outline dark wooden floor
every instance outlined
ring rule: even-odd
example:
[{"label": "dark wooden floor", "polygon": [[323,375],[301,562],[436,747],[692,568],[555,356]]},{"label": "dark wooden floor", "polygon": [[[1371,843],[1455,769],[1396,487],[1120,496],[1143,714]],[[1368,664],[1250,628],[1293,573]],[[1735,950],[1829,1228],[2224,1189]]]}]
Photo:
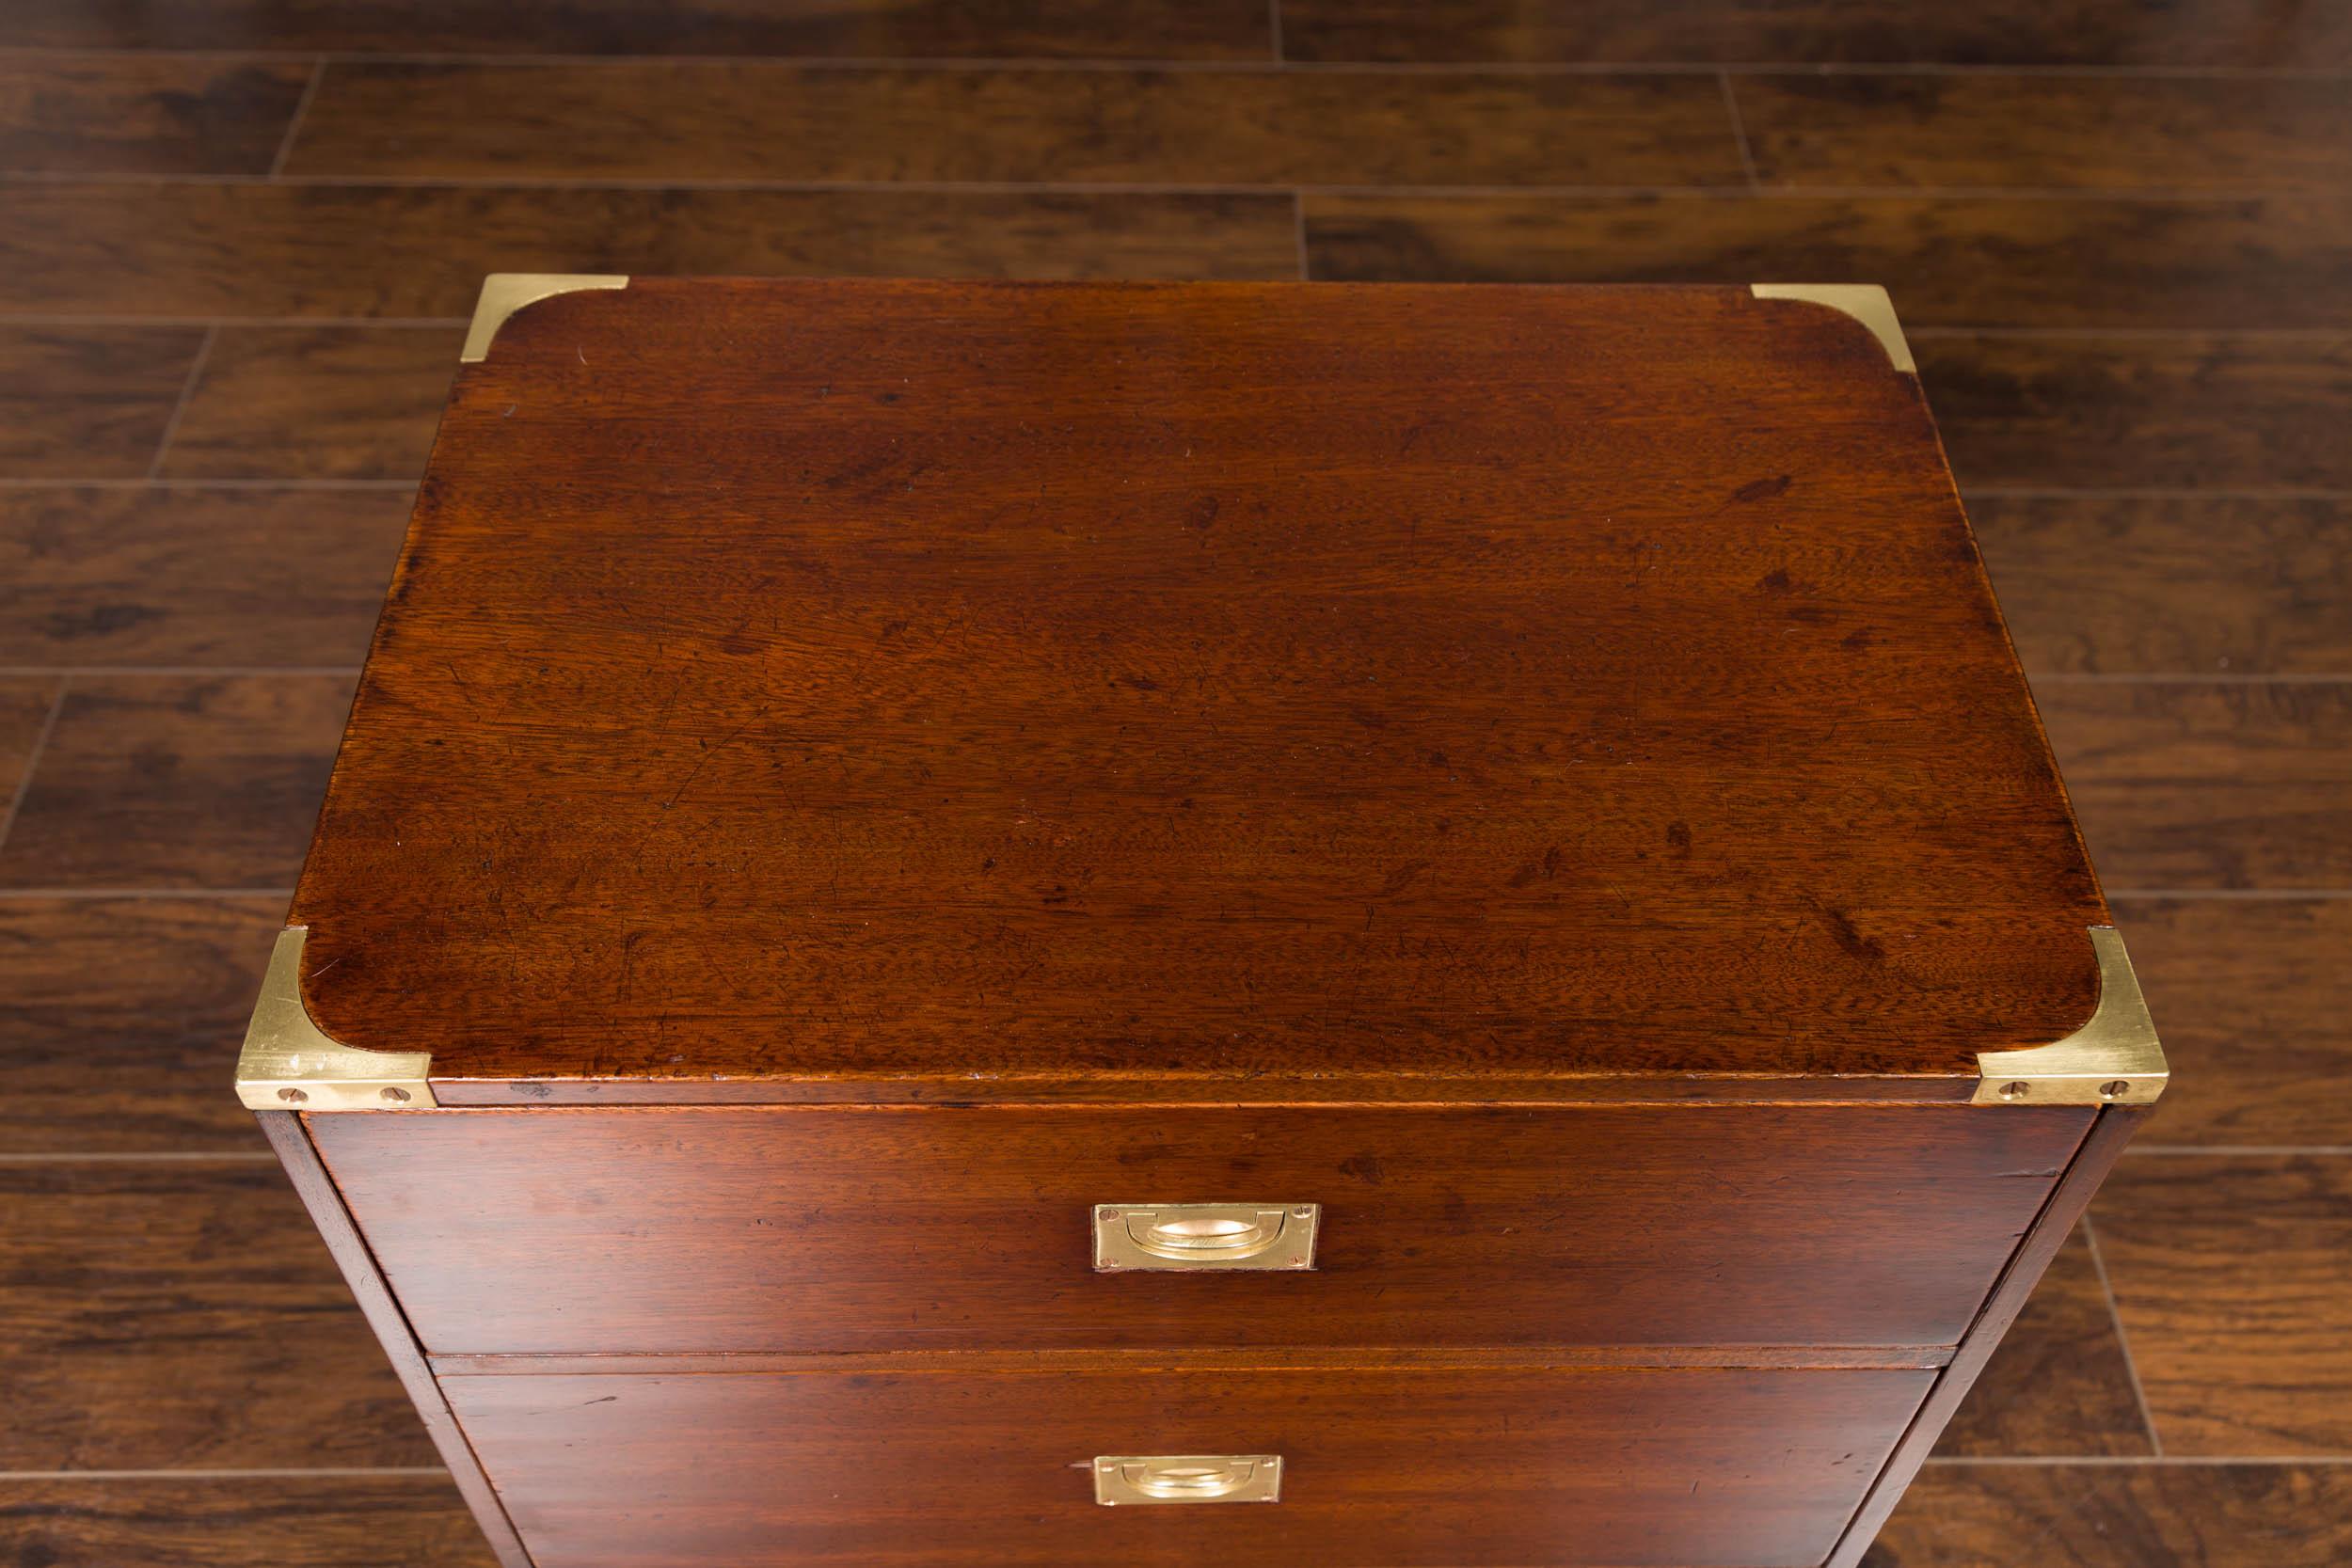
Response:
[{"label": "dark wooden floor", "polygon": [[2352,1556],[2352,7],[2291,0],[1991,0],[1958,7],[1866,0],[582,0],[560,11],[480,0],[15,0],[0,9],[0,1547],[16,1566],[486,1564],[452,1488],[226,1081],[480,275],[489,270],[1374,278],[1876,280],[1894,289],[2012,624],[2181,1077],[1884,1536],[1874,1563],[2316,1568]]}]

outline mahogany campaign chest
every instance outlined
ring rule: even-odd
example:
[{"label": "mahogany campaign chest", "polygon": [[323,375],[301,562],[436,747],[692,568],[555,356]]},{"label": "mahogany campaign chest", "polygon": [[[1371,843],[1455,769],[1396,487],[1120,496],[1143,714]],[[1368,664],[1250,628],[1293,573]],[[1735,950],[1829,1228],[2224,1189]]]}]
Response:
[{"label": "mahogany campaign chest", "polygon": [[1789,1568],[1856,1561],[2166,1077],[2163,1059],[2080,840],[1885,294],[1860,287],[1509,288],[745,281],[502,276],[488,280],[238,1076],[502,1560],[513,1568],[869,1565]]}]

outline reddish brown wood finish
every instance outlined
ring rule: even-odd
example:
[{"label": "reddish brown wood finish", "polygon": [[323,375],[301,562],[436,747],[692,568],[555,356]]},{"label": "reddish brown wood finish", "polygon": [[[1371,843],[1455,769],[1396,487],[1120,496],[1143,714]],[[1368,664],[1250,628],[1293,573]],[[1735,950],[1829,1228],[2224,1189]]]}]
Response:
[{"label": "reddish brown wood finish", "polygon": [[1979,1050],[2056,1039],[2090,1013],[2097,982],[2083,928],[2106,917],[1917,389],[1866,329],[1836,311],[1722,288],[1622,290],[644,281],[532,306],[458,379],[294,912],[310,926],[309,1004],[348,1044],[428,1052],[452,1101],[556,1082],[611,1101],[722,1092],[788,1098],[1251,1097],[1486,1099],[1509,1093],[1757,1097],[1756,1084],[1843,1077],[1859,1097],[1965,1093]]},{"label": "reddish brown wood finish", "polygon": [[394,1369],[501,1568],[538,1568],[523,1547],[478,1458],[452,1416],[443,1392],[424,1360],[415,1338],[305,1133],[302,1119],[292,1112],[261,1112],[256,1117]]},{"label": "reddish brown wood finish", "polygon": [[[1235,1372],[1180,1379],[1116,1373],[451,1377],[444,1385],[468,1433],[501,1478],[538,1568],[671,1568],[681,1563],[1024,1568],[1226,1564],[1328,1564],[1358,1568],[1456,1568],[1465,1563],[1768,1568],[1819,1563],[1933,1375],[1924,1371],[1392,1371],[1372,1367],[1349,1370]],[[1094,1503],[1087,1465],[1099,1453],[1263,1453],[1284,1456],[1282,1499],[1275,1504],[1106,1509]]]},{"label": "reddish brown wood finish", "polygon": [[[1663,1109],[751,1109],[463,1111],[311,1117],[312,1135],[426,1348],[434,1354],[1123,1349],[1195,1346],[1935,1346],[1957,1342],[2095,1116],[2091,1108],[1719,1107]],[[1093,1205],[1152,1202],[1316,1202],[1325,1206],[1315,1273],[1095,1275],[1089,1250]]]}]

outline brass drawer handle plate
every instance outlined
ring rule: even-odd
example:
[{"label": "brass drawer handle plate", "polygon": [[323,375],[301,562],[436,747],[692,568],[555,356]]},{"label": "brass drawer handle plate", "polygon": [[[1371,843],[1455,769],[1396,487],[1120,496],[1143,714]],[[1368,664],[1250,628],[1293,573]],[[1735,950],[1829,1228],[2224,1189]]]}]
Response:
[{"label": "brass drawer handle plate", "polygon": [[1319,1218],[1319,1205],[1110,1204],[1094,1209],[1094,1266],[1097,1271],[1311,1270]]},{"label": "brass drawer handle plate", "polygon": [[1187,1455],[1144,1456],[1097,1456],[1092,1463],[1097,1502],[1103,1506],[1256,1502],[1279,1501],[1282,1464],[1280,1455]]}]

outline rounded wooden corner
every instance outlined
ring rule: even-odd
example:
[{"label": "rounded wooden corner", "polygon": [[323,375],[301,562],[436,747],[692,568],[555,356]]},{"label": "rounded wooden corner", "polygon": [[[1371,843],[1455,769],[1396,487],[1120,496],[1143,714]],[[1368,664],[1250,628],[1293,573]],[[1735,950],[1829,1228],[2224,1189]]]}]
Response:
[{"label": "rounded wooden corner", "polygon": [[2072,1035],[2042,1047],[1979,1053],[1979,1083],[1972,1099],[1979,1103],[2148,1105],[2159,1098],[2169,1085],[2169,1066],[2120,932],[2114,927],[2093,927],[2088,932],[2097,958],[2101,987],[2098,1004],[2090,1019]]},{"label": "rounded wooden corner", "polygon": [[308,927],[287,927],[278,935],[240,1055],[235,1082],[240,1101],[249,1109],[283,1111],[391,1110],[435,1107],[429,1078],[429,1053],[379,1052],[342,1045],[318,1027],[301,995],[301,978]]},{"label": "rounded wooden corner", "polygon": [[1883,347],[1895,370],[1915,375],[1917,369],[1887,291],[1881,285],[1757,283],[1750,285],[1754,298],[1793,300],[1822,306],[1851,317],[1871,332]]},{"label": "rounded wooden corner", "polygon": [[572,275],[497,273],[485,277],[459,358],[461,364],[484,361],[501,325],[516,313],[541,300],[574,292],[626,289],[630,280],[627,275]]}]

